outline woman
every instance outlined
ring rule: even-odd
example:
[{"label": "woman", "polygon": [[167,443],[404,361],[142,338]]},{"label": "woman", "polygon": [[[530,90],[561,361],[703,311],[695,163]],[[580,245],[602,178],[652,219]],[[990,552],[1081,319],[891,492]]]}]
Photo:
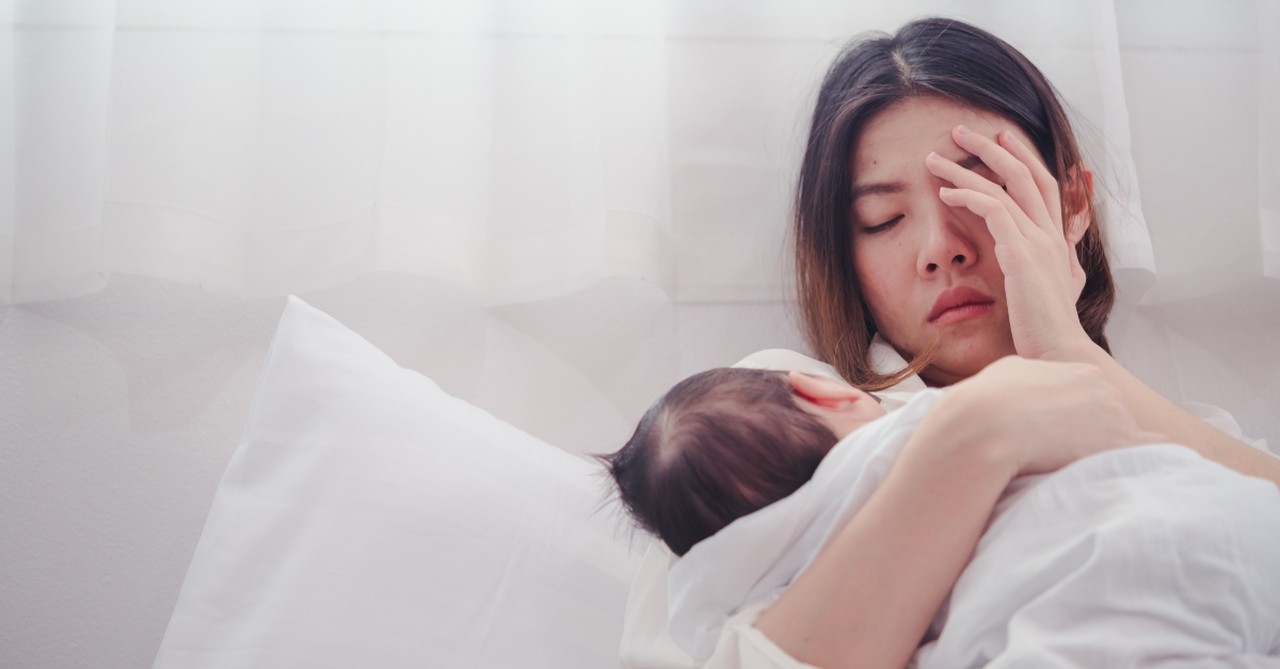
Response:
[{"label": "woman", "polygon": [[[1091,452],[1140,442],[1137,429],[1160,433],[1232,469],[1280,484],[1280,463],[1219,431],[1154,392],[1110,358],[1103,330],[1115,296],[1091,199],[1091,179],[1052,87],[1024,56],[996,37],[960,22],[934,19],[908,23],[896,35],[857,42],[830,68],[817,100],[797,196],[796,237],[798,284],[804,325],[812,350],[856,386],[894,389],[910,382],[958,386],[918,429],[881,488],[777,601],[738,614],[706,667],[903,667],[971,554],[1000,492],[1019,474],[1054,470]],[[665,639],[665,556],[648,555],[630,601],[622,660],[633,669],[694,665]],[[885,364],[895,353],[912,362],[901,371]],[[1014,353],[1028,360],[1006,366],[990,364]]]}]

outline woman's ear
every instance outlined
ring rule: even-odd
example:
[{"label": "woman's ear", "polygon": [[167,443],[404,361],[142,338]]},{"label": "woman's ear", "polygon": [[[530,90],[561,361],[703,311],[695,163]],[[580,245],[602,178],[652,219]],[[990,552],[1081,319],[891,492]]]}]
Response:
[{"label": "woman's ear", "polygon": [[1064,234],[1070,245],[1075,246],[1083,237],[1093,222],[1092,205],[1094,190],[1094,174],[1088,166],[1082,163],[1068,168],[1067,175],[1062,184],[1062,195],[1065,206]]}]

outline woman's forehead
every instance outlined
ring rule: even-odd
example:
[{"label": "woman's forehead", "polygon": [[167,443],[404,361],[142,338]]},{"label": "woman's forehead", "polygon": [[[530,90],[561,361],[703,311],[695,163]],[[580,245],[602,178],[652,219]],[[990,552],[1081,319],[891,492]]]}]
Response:
[{"label": "woman's forehead", "polygon": [[975,109],[940,97],[914,97],[898,102],[875,115],[864,125],[853,147],[852,164],[855,175],[865,175],[871,178],[877,173],[896,170],[905,166],[923,169],[923,158],[931,152],[936,152],[945,157],[958,161],[969,155],[951,139],[951,131],[957,125],[963,124],[978,133],[993,137],[1002,130],[1010,130],[1026,143],[1031,144],[1030,138],[1012,121],[996,113]]}]

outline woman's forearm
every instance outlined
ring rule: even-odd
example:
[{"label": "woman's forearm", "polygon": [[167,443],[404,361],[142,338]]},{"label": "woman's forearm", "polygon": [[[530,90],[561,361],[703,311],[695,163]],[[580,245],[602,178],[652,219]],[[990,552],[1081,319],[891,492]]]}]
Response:
[{"label": "woman's forearm", "polygon": [[1010,356],[988,365],[982,372],[952,388],[929,409],[878,490],[777,601],[760,616],[755,626],[795,659],[824,667],[904,667],[970,557],[1004,488],[1015,476],[1052,472],[1085,456],[1141,443],[1141,429],[1117,387],[1097,364],[1049,362]]},{"label": "woman's forearm", "polygon": [[[932,414],[911,438],[881,486],[857,515],[840,531],[790,587],[756,622],[755,626],[795,659],[820,667],[899,668],[905,666],[972,553],[999,496],[1014,472],[999,444],[958,443],[939,427],[955,424]],[[946,412],[950,406],[943,400],[933,412]]]},{"label": "woman's forearm", "polygon": [[1190,447],[1209,459],[1246,475],[1271,481],[1280,487],[1280,460],[1256,449],[1216,429],[1161,395],[1141,381],[1100,348],[1090,343],[1079,348],[1072,357],[1076,361],[1090,363],[1099,369],[1107,380],[1120,391],[1125,403],[1143,429],[1166,435],[1170,441]]}]

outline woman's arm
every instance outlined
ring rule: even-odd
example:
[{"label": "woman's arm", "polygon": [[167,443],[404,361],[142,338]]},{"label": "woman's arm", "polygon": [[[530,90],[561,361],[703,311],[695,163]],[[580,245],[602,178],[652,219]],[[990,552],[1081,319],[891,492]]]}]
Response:
[{"label": "woman's arm", "polygon": [[1108,381],[1119,390],[1125,404],[1143,428],[1167,435],[1169,441],[1190,447],[1205,457],[1245,475],[1268,480],[1280,487],[1280,459],[1258,450],[1216,429],[1164,397],[1141,381],[1100,348],[1091,342],[1082,342],[1075,348],[1061,354],[1059,358],[1089,363],[1101,371]]},{"label": "woman's arm", "polygon": [[1002,490],[1013,475],[993,443],[962,444],[948,441],[922,424],[870,501],[832,540],[780,598],[758,618],[755,626],[795,659],[820,667],[904,667],[967,561]]},{"label": "woman's arm", "polygon": [[762,614],[754,625],[794,659],[822,667],[904,667],[969,558],[1003,489],[1016,475],[1052,471],[1087,454],[1140,442],[1137,425],[1098,371],[1089,366],[1005,358],[952,389],[931,410],[909,440],[881,487],[774,604]]},{"label": "woman's arm", "polygon": [[[1280,460],[1258,451],[1203,422],[1140,381],[1089,339],[1079,322],[1074,305],[1086,280],[1073,247],[1091,221],[1077,220],[1064,232],[1059,185],[1032,150],[1007,131],[993,139],[973,133],[956,133],[952,135],[958,146],[978,156],[1005,181],[1005,189],[955,164],[931,164],[934,173],[962,187],[956,190],[944,189],[944,201],[968,208],[985,218],[996,244],[997,258],[1005,275],[1005,290],[1014,342],[1019,354],[1029,358],[1087,363],[1100,370],[1144,429],[1167,435],[1168,440],[1191,447],[1203,456],[1246,475],[1267,479],[1280,486]],[[1083,167],[1073,178],[1082,179]]]}]

